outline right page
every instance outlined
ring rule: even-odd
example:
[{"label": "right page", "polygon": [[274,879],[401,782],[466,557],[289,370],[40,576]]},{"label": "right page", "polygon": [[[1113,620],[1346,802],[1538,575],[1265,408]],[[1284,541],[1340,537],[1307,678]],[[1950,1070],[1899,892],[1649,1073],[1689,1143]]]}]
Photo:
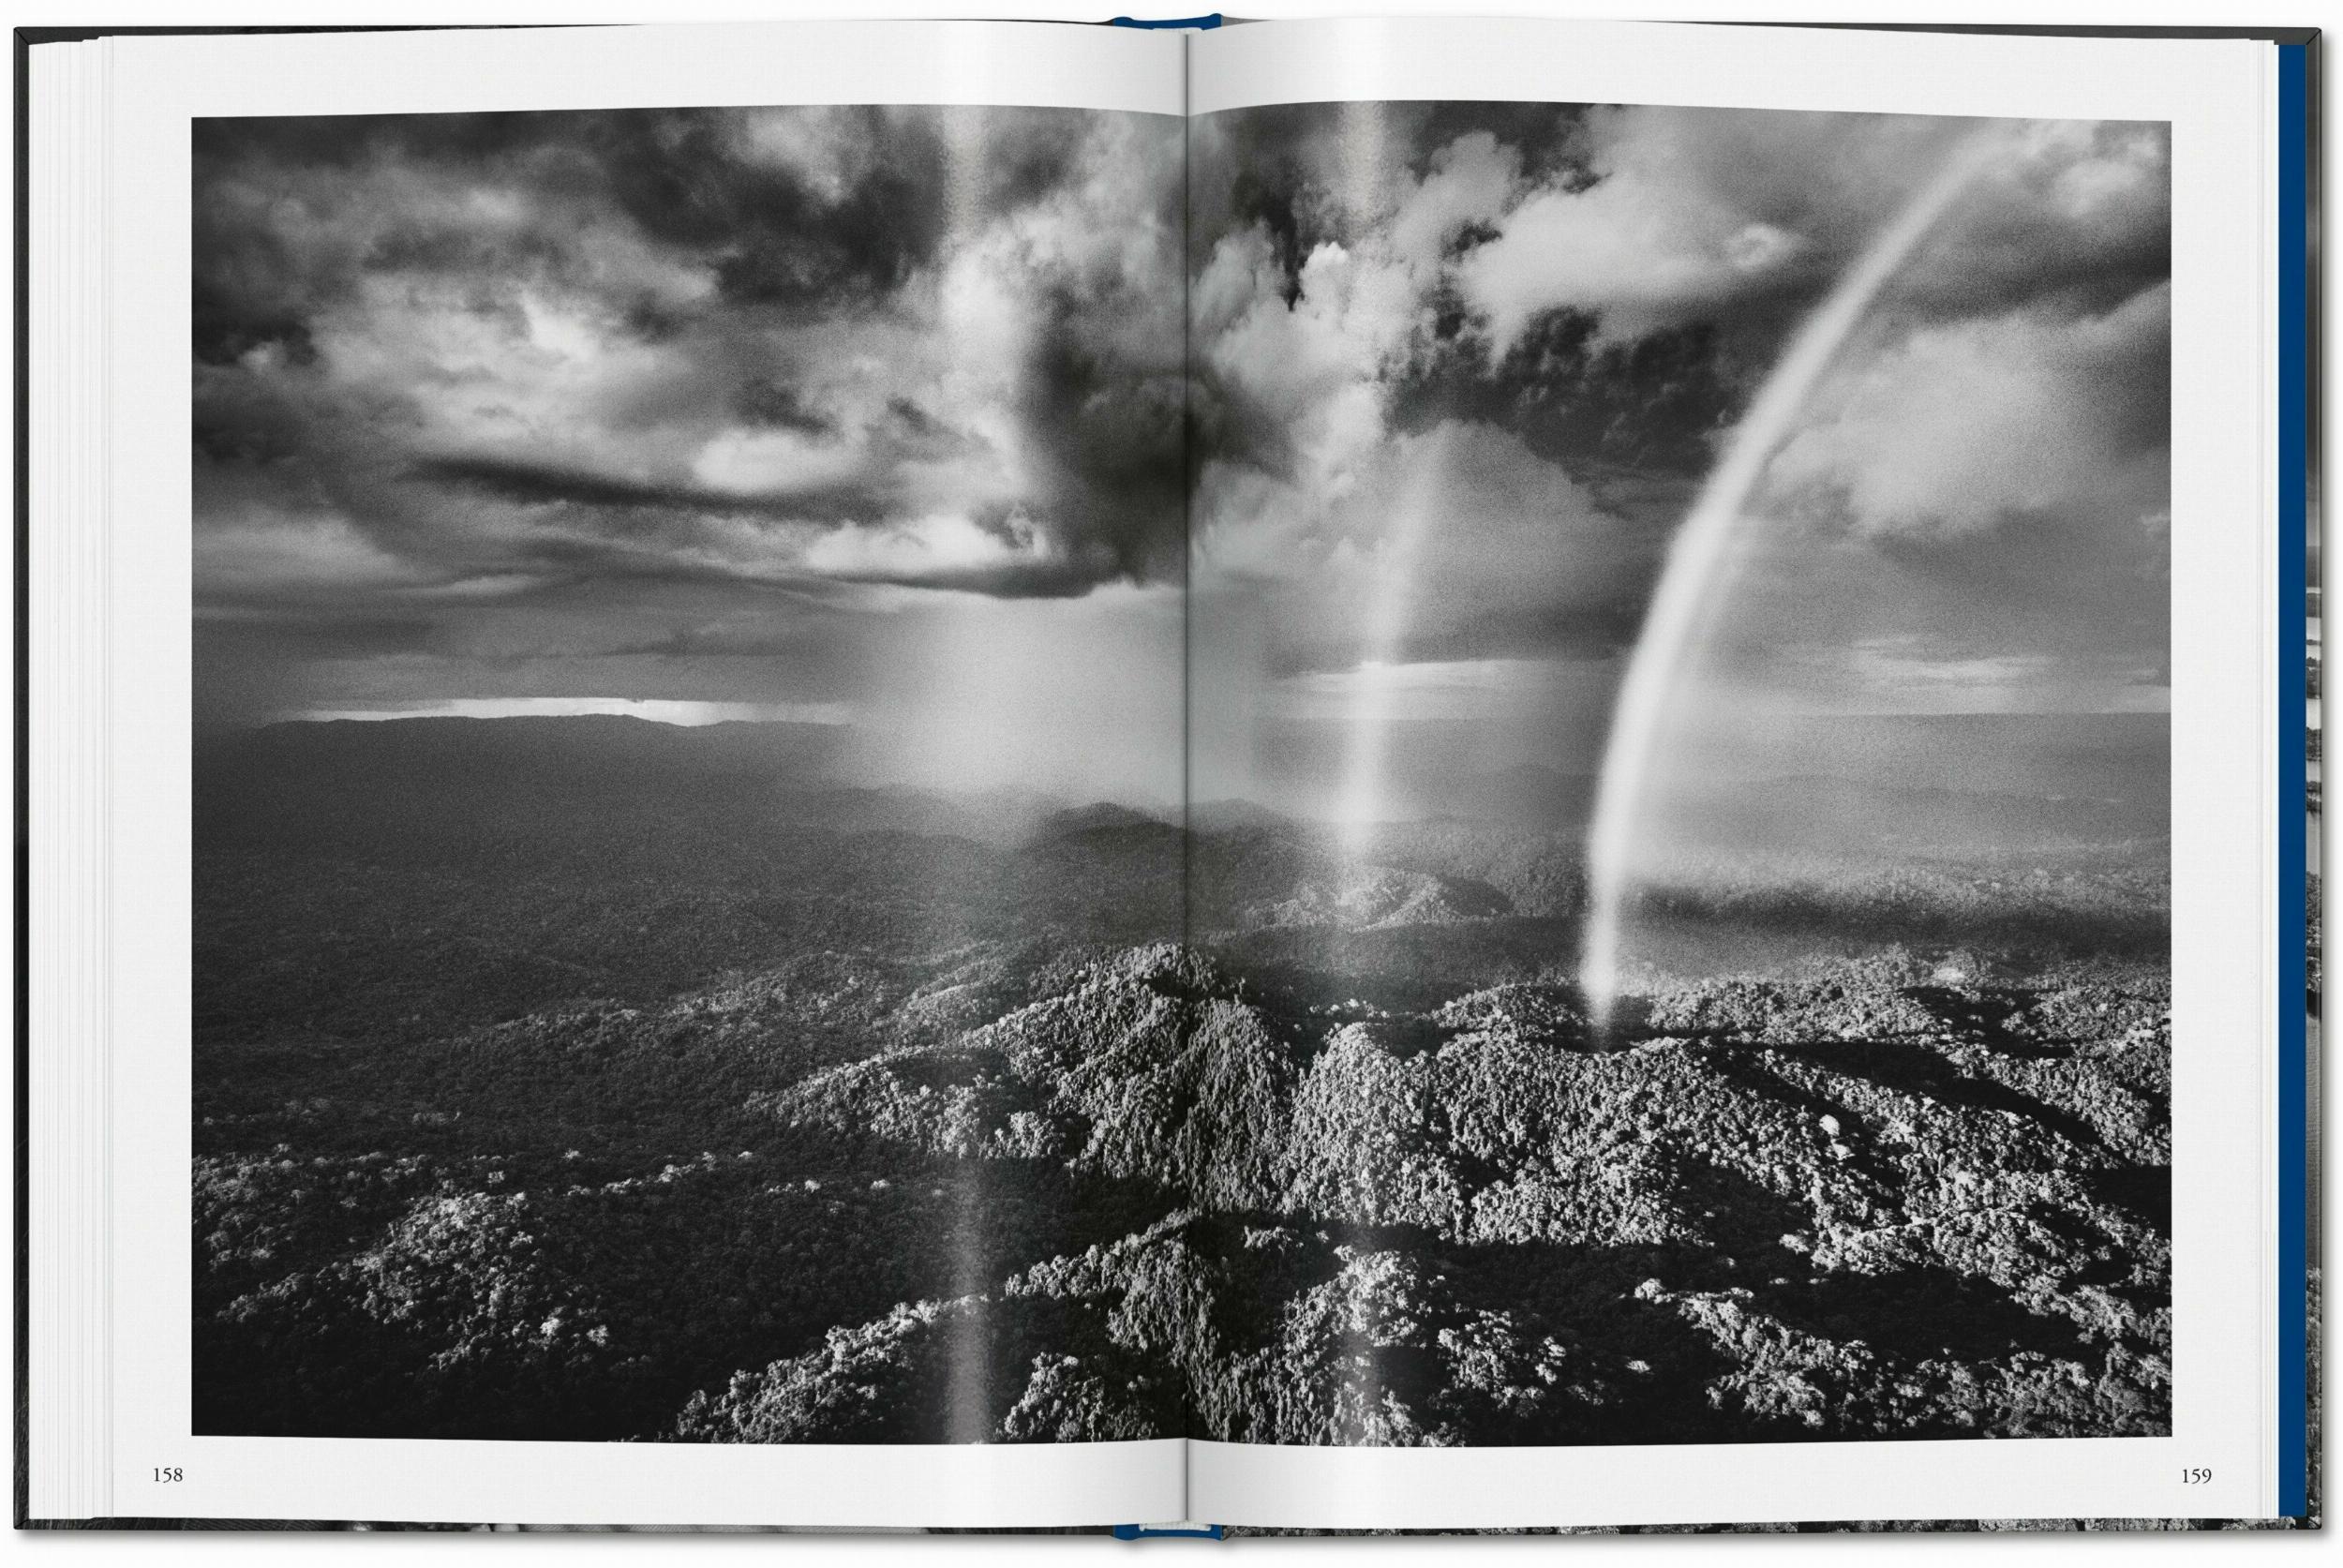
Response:
[{"label": "right page", "polygon": [[1216,1048],[1253,1098],[1268,1207],[1212,1214],[1188,1240],[1223,1326],[1198,1354],[1190,1514],[1237,1526],[1455,1528],[1994,1516],[2216,1516],[2269,1513],[2269,786],[2262,653],[2271,644],[2261,407],[2261,47],[1478,22],[1238,26],[1193,41],[1190,169],[1190,940],[1222,1000]]}]

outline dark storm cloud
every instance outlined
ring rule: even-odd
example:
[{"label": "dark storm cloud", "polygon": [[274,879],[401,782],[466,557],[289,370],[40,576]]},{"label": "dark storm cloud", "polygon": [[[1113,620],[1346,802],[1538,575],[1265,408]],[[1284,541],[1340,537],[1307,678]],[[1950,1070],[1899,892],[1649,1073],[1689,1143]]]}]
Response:
[{"label": "dark storm cloud", "polygon": [[[1035,338],[1020,411],[1052,476],[1046,500],[1062,515],[1101,517],[1127,508],[1140,516],[1185,519],[1185,366],[1175,345],[1165,341],[1150,363],[1134,366],[1110,345],[1101,346],[1086,322],[1093,310],[1122,307],[1141,318],[1156,307],[1126,281],[1115,288],[1122,298],[1087,301],[1060,291],[1052,295]],[[1099,551],[1092,569],[1133,580],[1177,578],[1186,546],[1183,530],[1103,529],[1082,542]]]},{"label": "dark storm cloud", "polygon": [[[702,110],[531,112],[202,122],[196,134],[198,352],[221,364],[262,342],[306,340],[307,312],[333,303],[365,272],[466,272],[514,261],[561,269],[571,259],[564,228],[599,217],[623,220],[640,239],[705,269],[726,299],[742,304],[788,304],[828,311],[889,293],[934,259],[947,235],[951,157],[939,117],[858,105],[819,112],[838,121],[837,137],[873,150],[844,179],[812,178],[804,167],[756,157],[741,143],[738,115]],[[484,192],[542,203],[545,221],[515,227],[451,225],[444,208],[418,214],[381,212],[362,243],[324,244],[296,255],[268,225],[269,177],[334,176],[356,197],[382,191],[400,172],[442,173]],[[989,206],[1034,200],[1065,170],[1080,137],[1022,140],[983,172],[979,200]],[[250,200],[221,202],[226,190]]]},{"label": "dark storm cloud", "polygon": [[1440,417],[1480,420],[1517,433],[1530,451],[1592,477],[1618,470],[1643,478],[1693,479],[1714,461],[1714,435],[1739,407],[1740,375],[1721,343],[1724,335],[1713,321],[1669,326],[1626,342],[1602,340],[1596,316],[1561,307],[1538,314],[1501,355],[1493,353],[1486,338],[1467,331],[1460,308],[1437,323],[1430,345],[1393,386],[1392,421],[1397,429],[1414,429]]},{"label": "dark storm cloud", "polygon": [[[835,429],[829,417],[809,404],[801,392],[764,376],[754,376],[742,382],[733,397],[733,409],[746,421],[765,426],[792,429],[807,435],[822,436]],[[924,425],[925,417],[907,400],[895,400],[889,407]]]},{"label": "dark storm cloud", "polygon": [[[1021,599],[1177,581],[1181,560],[1180,126],[1167,119],[1058,111],[851,107],[202,121],[195,135],[194,328],[199,599],[249,612],[335,605],[358,624],[395,600],[401,613],[486,618],[579,577],[733,584],[748,605],[779,589],[814,597],[861,585]],[[288,630],[288,660],[315,655]]]},{"label": "dark storm cloud", "polygon": [[730,492],[708,486],[637,482],[556,465],[489,456],[430,458],[417,463],[409,470],[417,478],[472,490],[526,506],[558,501],[595,510],[641,511],[689,515],[769,515],[817,521],[842,521],[869,512],[869,490],[856,485],[769,495]]}]

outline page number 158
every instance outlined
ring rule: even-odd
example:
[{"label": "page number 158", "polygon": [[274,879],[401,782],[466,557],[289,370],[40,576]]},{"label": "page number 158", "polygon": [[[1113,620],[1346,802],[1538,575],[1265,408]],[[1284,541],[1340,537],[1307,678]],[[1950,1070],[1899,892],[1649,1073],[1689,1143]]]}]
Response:
[{"label": "page number 158", "polygon": [[184,1470],[180,1467],[156,1467],[152,1472],[153,1482],[158,1484],[176,1484],[184,1481]]},{"label": "page number 158", "polygon": [[2197,1486],[2208,1484],[2213,1480],[2214,1472],[2210,1467],[2184,1467],[2181,1472],[2181,1478],[2184,1486]]}]

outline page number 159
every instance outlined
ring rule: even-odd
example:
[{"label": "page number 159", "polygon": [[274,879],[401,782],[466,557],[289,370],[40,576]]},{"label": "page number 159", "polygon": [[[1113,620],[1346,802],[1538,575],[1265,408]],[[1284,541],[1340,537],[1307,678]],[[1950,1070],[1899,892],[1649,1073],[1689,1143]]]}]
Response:
[{"label": "page number 159", "polygon": [[2184,1467],[2181,1472],[2181,1478],[2184,1486],[2199,1486],[2208,1484],[2213,1480],[2214,1472],[2210,1467]]}]

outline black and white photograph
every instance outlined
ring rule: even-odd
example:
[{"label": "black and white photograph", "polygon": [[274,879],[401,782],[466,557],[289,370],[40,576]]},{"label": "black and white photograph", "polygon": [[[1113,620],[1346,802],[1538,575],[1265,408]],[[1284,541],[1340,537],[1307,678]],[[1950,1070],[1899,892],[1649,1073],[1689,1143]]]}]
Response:
[{"label": "black and white photograph", "polygon": [[1315,103],[1180,117],[1056,109],[846,106],[201,120],[194,139],[193,1417],[199,1435],[740,1443],[1091,1442],[1180,1437],[1284,1445],[1622,1445],[2167,1435],[2171,1432],[2171,136],[2168,125],[1503,102]]}]

